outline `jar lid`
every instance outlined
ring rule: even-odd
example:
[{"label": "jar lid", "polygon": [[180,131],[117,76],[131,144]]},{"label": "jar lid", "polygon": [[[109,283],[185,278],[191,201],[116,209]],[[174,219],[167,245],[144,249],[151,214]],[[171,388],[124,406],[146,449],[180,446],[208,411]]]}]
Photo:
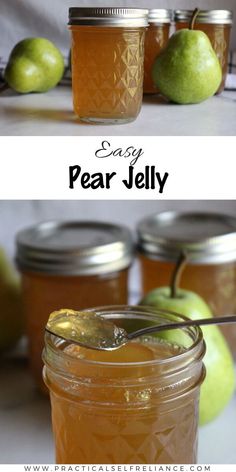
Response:
[{"label": "jar lid", "polygon": [[64,221],[60,222],[54,221],[49,221],[28,228],[18,233],[16,240],[17,251],[16,254],[16,261],[20,270],[39,272],[54,275],[92,275],[121,270],[129,266],[132,260],[133,252],[133,246],[130,231],[124,227],[110,224],[91,221]]},{"label": "jar lid", "polygon": [[148,22],[152,24],[170,23],[172,22],[173,14],[172,10],[166,9],[150,9],[148,15]]},{"label": "jar lid", "polygon": [[124,8],[109,7],[91,8],[81,8],[73,7],[69,9],[69,25],[81,25],[104,26],[108,26],[137,27],[144,27],[148,26],[148,10],[144,9]]},{"label": "jar lid", "polygon": [[202,263],[211,264],[227,262],[236,260],[236,217],[214,213],[186,213],[170,211],[159,213],[141,221],[138,226],[138,245],[141,252],[145,253],[151,257],[166,260],[176,260],[179,254],[183,250],[187,252],[190,262],[195,264]]},{"label": "jar lid", "polygon": [[[233,22],[233,12],[229,10],[201,10],[198,14],[198,15],[196,19],[196,23],[224,24],[232,24]],[[191,19],[193,12],[193,10],[175,10],[174,15],[174,20],[177,22],[189,22]]]}]

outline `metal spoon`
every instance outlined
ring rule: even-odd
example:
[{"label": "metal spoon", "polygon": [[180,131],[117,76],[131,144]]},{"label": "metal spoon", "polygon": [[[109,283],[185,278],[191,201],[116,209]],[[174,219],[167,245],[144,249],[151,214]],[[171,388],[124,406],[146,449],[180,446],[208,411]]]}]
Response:
[{"label": "metal spoon", "polygon": [[98,350],[106,350],[110,351],[121,347],[130,341],[145,335],[156,333],[166,330],[180,329],[185,327],[209,325],[216,325],[236,323],[236,315],[184,321],[174,322],[146,327],[127,334],[124,329],[117,326],[110,320],[101,317],[95,314],[87,313],[76,314],[76,312],[62,310],[59,312],[55,312],[52,319],[48,321],[45,330],[49,333],[69,342],[73,343],[86,348]]},{"label": "metal spoon", "polygon": [[173,322],[166,324],[143,328],[132,333],[127,334],[128,341],[141,336],[166,330],[178,329],[190,326],[216,325],[236,323],[236,315],[230,315],[228,316],[218,317],[201,319],[195,320],[189,320],[178,322]]}]

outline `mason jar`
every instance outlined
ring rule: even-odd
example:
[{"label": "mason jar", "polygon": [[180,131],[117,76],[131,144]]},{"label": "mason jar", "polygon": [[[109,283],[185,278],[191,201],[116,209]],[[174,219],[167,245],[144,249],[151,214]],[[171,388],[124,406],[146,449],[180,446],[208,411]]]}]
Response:
[{"label": "mason jar", "polygon": [[[155,336],[130,342],[126,345],[114,351],[99,351],[83,348],[46,332],[43,357],[45,365],[43,373],[44,380],[50,392],[52,413],[52,422],[56,453],[56,462],[65,464],[162,464],[197,463],[198,410],[200,386],[205,375],[202,359],[205,352],[205,346],[201,330],[195,326],[180,331],[181,345],[174,342],[161,340]],[[151,325],[186,319],[180,315],[154,311],[141,307],[127,307],[118,306],[97,308],[92,312],[111,320],[129,330]]]},{"label": "mason jar", "polygon": [[[170,285],[171,276],[177,260],[181,251],[185,251],[187,255],[187,265],[182,274],[180,286],[185,289],[195,292],[207,302],[215,316],[220,316],[234,314],[236,309],[236,217],[215,213],[207,213],[167,211],[167,212],[158,213],[143,220],[137,226],[138,238],[138,247],[141,275],[141,285],[142,295],[146,294],[151,290],[158,287]],[[226,336],[234,354],[236,354],[236,326],[225,326],[222,330]]]},{"label": "mason jar", "polygon": [[152,69],[156,58],[167,45],[169,40],[171,23],[172,19],[172,11],[164,9],[150,9],[148,17],[149,26],[146,33],[145,40],[144,70],[144,93],[150,94],[159,92],[157,88],[154,84],[152,76]]},{"label": "mason jar", "polygon": [[[199,12],[196,20],[194,29],[203,31],[207,34],[218,57],[222,68],[223,78],[218,93],[220,93],[224,90],[228,69],[230,38],[231,30],[233,22],[233,13],[228,10],[203,10]],[[192,10],[175,10],[175,19],[176,29],[179,30],[184,28],[188,28],[193,12]]]},{"label": "mason jar", "polygon": [[119,8],[69,8],[69,26],[72,36],[72,82],[74,111],[81,121],[96,123],[126,123],[134,120],[139,113],[142,103],[143,85],[144,42],[145,30],[148,25],[147,18],[148,10],[141,9]]},{"label": "mason jar", "polygon": [[41,357],[43,345],[44,328],[49,315],[54,310],[71,307],[73,309],[78,310],[103,304],[117,304],[128,303],[128,270],[132,260],[132,240],[129,230],[121,226],[97,222],[86,222],[80,221],[60,222],[53,221],[42,223],[26,229],[17,234],[17,248],[16,260],[22,275],[22,286],[29,347],[29,359],[32,372],[38,385],[43,387],[42,376],[42,362]]}]

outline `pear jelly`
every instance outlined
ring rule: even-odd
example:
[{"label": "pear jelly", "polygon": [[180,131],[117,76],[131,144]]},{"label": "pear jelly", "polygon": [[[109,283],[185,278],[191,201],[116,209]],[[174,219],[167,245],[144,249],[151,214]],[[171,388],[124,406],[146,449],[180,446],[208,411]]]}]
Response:
[{"label": "pear jelly", "polygon": [[75,310],[82,310],[86,308],[103,304],[125,304],[128,300],[128,270],[133,258],[133,244],[129,230],[124,227],[95,221],[49,221],[34,226],[21,231],[17,236],[17,252],[16,257],[18,266],[22,274],[23,293],[27,330],[29,341],[29,357],[32,372],[38,385],[43,387],[42,376],[42,364],[41,355],[43,347],[44,329],[50,313],[56,310],[69,307]]},{"label": "pear jelly", "polygon": [[69,27],[72,39],[72,82],[74,111],[81,121],[92,123],[123,123],[133,121],[139,114],[142,102],[143,88],[144,53],[144,43],[145,31],[148,24],[147,20],[148,10],[142,9],[108,7],[106,8],[69,8]]},{"label": "pear jelly", "polygon": [[[45,347],[43,355],[45,365],[43,375],[50,392],[52,411],[52,418],[57,464],[168,464],[197,463],[198,410],[200,387],[205,375],[205,371],[202,361],[205,350],[205,346],[200,328],[190,327],[183,331],[182,349],[169,341],[155,342],[155,338],[149,338],[144,342],[140,339],[129,343],[113,351],[100,351],[84,348],[47,334],[45,338]],[[121,325],[126,330],[139,326],[182,320],[181,315],[154,312],[142,307],[115,306],[95,309],[90,311]]]}]

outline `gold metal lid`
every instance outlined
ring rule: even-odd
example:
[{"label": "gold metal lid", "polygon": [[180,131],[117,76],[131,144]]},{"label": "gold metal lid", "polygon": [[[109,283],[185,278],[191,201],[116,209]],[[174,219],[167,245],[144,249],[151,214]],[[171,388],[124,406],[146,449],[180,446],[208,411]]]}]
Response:
[{"label": "gold metal lid", "polygon": [[[196,19],[196,23],[215,24],[230,24],[230,26],[233,22],[233,12],[229,10],[201,10],[198,14],[197,18]],[[177,22],[189,22],[191,19],[193,12],[193,10],[175,10],[174,15],[174,21]]]},{"label": "gold metal lid", "polygon": [[78,25],[97,26],[120,27],[144,27],[148,26],[148,9],[122,8],[109,7],[89,8],[81,8],[73,7],[69,9],[69,25]]},{"label": "gold metal lid", "polygon": [[126,227],[92,221],[48,221],[31,227],[19,232],[16,239],[17,252],[16,253],[16,260],[19,270],[45,273],[53,275],[91,275],[99,274],[121,270],[127,267],[131,264],[133,255],[133,245],[130,232]]},{"label": "gold metal lid", "polygon": [[139,251],[151,258],[172,261],[176,260],[179,254],[183,250],[187,252],[190,262],[196,264],[202,263],[211,264],[223,263],[236,260],[236,218],[232,216],[215,213],[188,213],[172,211],[168,211],[153,215],[141,221],[138,225],[138,245]]}]

